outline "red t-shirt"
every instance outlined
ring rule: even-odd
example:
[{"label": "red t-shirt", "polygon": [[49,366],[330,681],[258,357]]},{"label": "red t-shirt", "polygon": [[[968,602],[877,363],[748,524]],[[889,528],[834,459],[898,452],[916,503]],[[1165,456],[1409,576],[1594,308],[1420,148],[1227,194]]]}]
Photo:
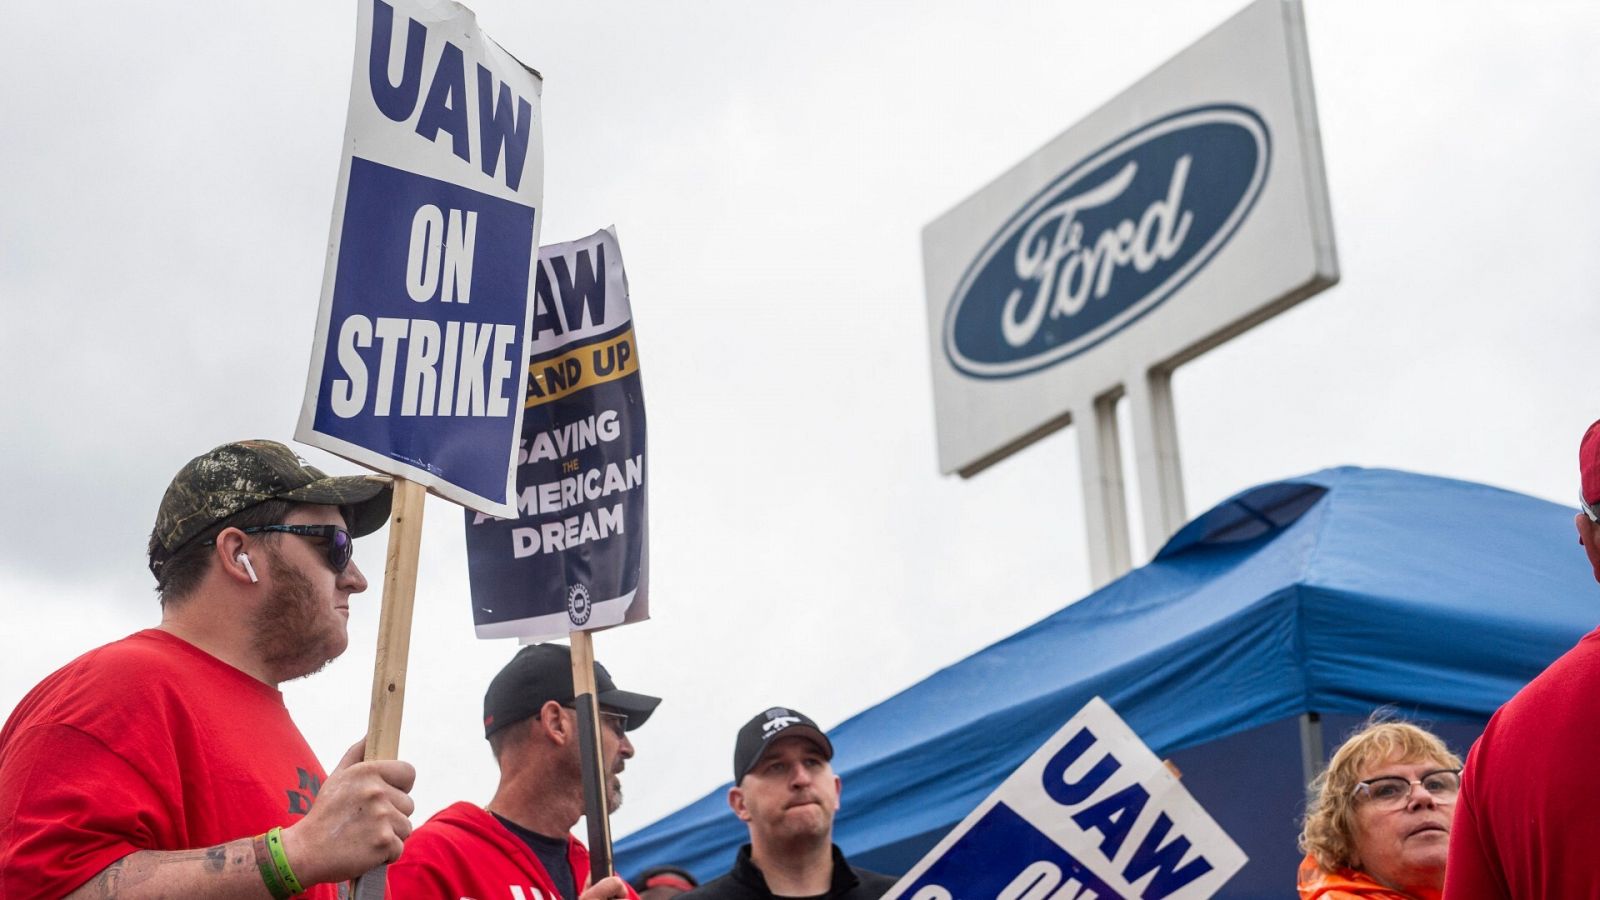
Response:
[{"label": "red t-shirt", "polygon": [[1600,897],[1600,864],[1596,860],[1600,829],[1595,800],[1600,794],[1600,720],[1594,713],[1600,689],[1600,632],[1588,634],[1501,707],[1469,753],[1453,820],[1446,875],[1445,900],[1580,898]]},{"label": "red t-shirt", "polygon": [[[59,897],[78,888],[115,861],[135,851],[204,848],[291,824],[305,816],[326,775],[285,709],[281,692],[170,634],[152,628],[87,653],[39,683],[19,704],[0,733],[0,897]],[[335,886],[321,884],[303,896],[334,900]]]},{"label": "red t-shirt", "polygon": [[[508,831],[494,816],[472,803],[458,802],[437,813],[407,839],[401,858],[387,868],[388,894],[399,900],[411,898],[437,898],[441,900],[560,900],[546,869],[525,842]],[[567,860],[576,884],[582,886],[588,878],[590,856],[582,843],[569,835]],[[639,900],[630,885],[627,893],[632,900]]]}]

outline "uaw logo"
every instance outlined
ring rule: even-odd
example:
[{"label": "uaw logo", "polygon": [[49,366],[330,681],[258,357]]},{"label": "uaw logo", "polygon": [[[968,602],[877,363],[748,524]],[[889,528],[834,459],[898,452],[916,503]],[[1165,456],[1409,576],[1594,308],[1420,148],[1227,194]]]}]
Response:
[{"label": "uaw logo", "polygon": [[574,625],[583,626],[589,620],[592,610],[592,605],[589,591],[585,585],[577,584],[570,587],[567,594],[567,606],[570,620]]},{"label": "uaw logo", "polygon": [[1268,127],[1254,111],[1238,105],[1210,105],[1180,111],[1131,131],[1068,169],[1004,224],[964,273],[945,315],[942,342],[945,354],[957,370],[976,378],[1007,378],[1038,371],[1093,348],[1170,299],[1211,260],[1241,226],[1260,193],[1269,169],[1271,145]]}]

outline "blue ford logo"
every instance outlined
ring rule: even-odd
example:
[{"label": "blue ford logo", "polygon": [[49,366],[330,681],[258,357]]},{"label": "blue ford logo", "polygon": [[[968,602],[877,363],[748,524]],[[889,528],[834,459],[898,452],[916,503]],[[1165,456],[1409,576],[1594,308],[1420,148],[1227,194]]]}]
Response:
[{"label": "blue ford logo", "polygon": [[1236,105],[1212,105],[1180,111],[1132,131],[1067,170],[1007,222],[964,273],[945,317],[942,344],[956,369],[978,378],[1006,378],[1037,371],[1089,350],[1165,302],[1209,262],[1245,220],[1264,183],[1271,156],[1269,129],[1255,111]]}]

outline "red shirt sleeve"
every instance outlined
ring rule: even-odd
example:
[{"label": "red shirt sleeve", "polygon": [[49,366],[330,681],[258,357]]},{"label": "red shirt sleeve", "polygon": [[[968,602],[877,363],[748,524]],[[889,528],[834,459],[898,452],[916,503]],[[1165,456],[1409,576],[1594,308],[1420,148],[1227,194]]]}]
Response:
[{"label": "red shirt sleeve", "polygon": [[81,731],[65,725],[39,725],[17,735],[0,770],[0,897],[58,897],[77,889],[112,863],[133,852],[157,846],[159,824],[167,800],[121,757]]}]

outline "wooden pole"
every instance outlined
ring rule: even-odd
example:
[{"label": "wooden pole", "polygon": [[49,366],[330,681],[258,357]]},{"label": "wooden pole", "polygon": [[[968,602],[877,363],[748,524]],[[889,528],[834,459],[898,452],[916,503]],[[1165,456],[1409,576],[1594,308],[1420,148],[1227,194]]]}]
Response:
[{"label": "wooden pole", "polygon": [[590,884],[613,875],[607,786],[608,774],[605,770],[600,731],[601,726],[594,675],[595,664],[591,633],[579,630],[570,634],[575,704],[578,713],[582,780],[590,859]]},{"label": "wooden pole", "polygon": [[[412,624],[422,520],[426,491],[420,484],[396,477],[394,488],[369,718],[364,757],[368,760],[392,760],[397,758]],[[360,900],[385,897],[386,866],[380,866],[357,879],[355,895]]]},{"label": "wooden pole", "polygon": [[396,478],[378,634],[365,759],[397,759],[412,624],[425,489],[415,482]]}]

